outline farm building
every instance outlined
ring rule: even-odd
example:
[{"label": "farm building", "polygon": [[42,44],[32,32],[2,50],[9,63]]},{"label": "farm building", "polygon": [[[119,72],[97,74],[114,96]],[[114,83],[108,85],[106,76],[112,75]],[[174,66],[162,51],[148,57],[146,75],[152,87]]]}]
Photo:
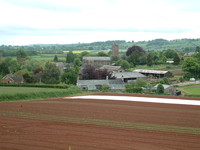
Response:
[{"label": "farm building", "polygon": [[136,72],[113,72],[111,76],[111,77],[115,77],[117,79],[121,79],[125,82],[129,82],[134,81],[138,79],[145,79],[145,81],[147,77],[144,75],[140,73]]},{"label": "farm building", "polygon": [[82,60],[83,65],[91,65],[101,67],[99,66],[107,65],[111,65],[111,58],[109,57],[83,57],[83,62]]},{"label": "farm building", "polygon": [[172,77],[173,76],[171,72],[167,71],[155,70],[145,70],[139,69],[137,70],[133,70],[140,73],[146,76],[151,77],[161,78],[166,77]]},{"label": "farm building", "polygon": [[106,85],[109,87],[109,89],[114,90],[120,90],[125,89],[125,86],[123,80],[119,79],[115,79],[109,80],[111,79],[108,79],[104,80],[78,80],[77,82],[77,86],[83,90],[101,90],[105,84]]},{"label": "farm building", "polygon": [[12,74],[7,74],[9,75],[4,76],[1,81],[3,83],[18,83],[16,84],[20,83],[24,83],[24,80],[22,76],[19,77]]},{"label": "farm building", "polygon": [[[171,85],[167,85],[163,84],[164,90],[164,92],[168,94],[175,95],[177,91],[175,87]],[[156,90],[158,85],[158,84],[154,86],[153,89]]]},{"label": "farm building", "polygon": [[182,56],[185,57],[191,57],[193,55],[197,54],[197,52],[190,52],[186,53]]},{"label": "farm building", "polygon": [[122,72],[125,70],[120,66],[115,66],[109,65],[105,65],[101,67],[98,69],[103,70],[107,70],[109,72],[115,72],[113,71],[118,72]]}]

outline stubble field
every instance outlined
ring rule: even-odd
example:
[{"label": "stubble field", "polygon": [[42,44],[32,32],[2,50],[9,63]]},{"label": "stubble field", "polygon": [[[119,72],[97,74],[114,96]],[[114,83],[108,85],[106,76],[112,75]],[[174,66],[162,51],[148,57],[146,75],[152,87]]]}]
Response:
[{"label": "stubble field", "polygon": [[[67,149],[76,150],[140,150],[200,150],[200,106],[153,103],[139,102],[104,100],[84,99],[72,98],[68,97],[67,99],[63,98],[55,98],[33,101],[9,102],[0,102],[0,150],[7,150],[69,150]],[[136,96],[130,94],[127,96]],[[121,96],[119,93],[115,95]]]}]

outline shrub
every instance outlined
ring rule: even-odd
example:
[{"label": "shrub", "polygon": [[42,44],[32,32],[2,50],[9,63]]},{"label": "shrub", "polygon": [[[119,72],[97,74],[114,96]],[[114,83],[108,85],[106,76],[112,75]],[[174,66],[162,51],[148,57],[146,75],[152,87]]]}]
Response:
[{"label": "shrub", "polygon": [[128,93],[142,93],[143,91],[143,89],[139,87],[133,87],[131,88],[126,88],[125,92],[126,91]]},{"label": "shrub", "polygon": [[164,92],[164,88],[162,84],[159,84],[157,87],[157,91],[155,91],[159,94],[163,94]]}]

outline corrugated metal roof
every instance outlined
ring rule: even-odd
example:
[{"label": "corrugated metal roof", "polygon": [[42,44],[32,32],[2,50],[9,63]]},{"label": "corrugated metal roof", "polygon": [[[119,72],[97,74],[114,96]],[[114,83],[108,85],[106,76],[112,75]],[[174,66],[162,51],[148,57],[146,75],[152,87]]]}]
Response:
[{"label": "corrugated metal roof", "polygon": [[148,73],[161,74],[165,74],[170,71],[155,70],[149,70],[137,69],[138,70],[134,70],[134,71],[142,73]]},{"label": "corrugated metal roof", "polygon": [[114,77],[119,78],[146,78],[146,76],[138,72],[115,72],[111,75]]},{"label": "corrugated metal roof", "polygon": [[77,84],[79,87],[83,87],[84,86],[88,88],[88,90],[96,90],[96,85],[107,85],[111,88],[109,89],[125,89],[125,87],[124,82],[120,79],[113,79],[111,80],[78,80]]},{"label": "corrugated metal roof", "polygon": [[100,68],[101,69],[106,69],[111,70],[109,69],[116,70],[117,70],[121,68],[121,66],[113,66],[109,65],[105,65]]}]

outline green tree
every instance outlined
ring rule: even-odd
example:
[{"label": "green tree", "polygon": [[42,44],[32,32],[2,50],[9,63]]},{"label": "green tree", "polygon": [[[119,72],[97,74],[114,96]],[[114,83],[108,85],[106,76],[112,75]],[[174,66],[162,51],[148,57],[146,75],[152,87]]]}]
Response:
[{"label": "green tree", "polygon": [[200,76],[200,63],[197,58],[189,57],[185,59],[184,60],[182,64],[182,67],[183,71],[184,71],[192,77],[199,78]]},{"label": "green tree", "polygon": [[58,69],[54,63],[47,62],[45,65],[45,68],[42,75],[42,82],[48,84],[56,84],[60,83],[60,74],[61,74],[59,69]]},{"label": "green tree", "polygon": [[174,63],[172,64],[176,65],[179,65],[180,63],[180,58],[176,52],[173,59]]},{"label": "green tree", "polygon": [[147,66],[152,66],[153,64],[153,62],[151,54],[148,54],[147,57]]},{"label": "green tree", "polygon": [[66,62],[69,63],[73,63],[76,56],[75,55],[72,51],[70,51],[67,53]]},{"label": "green tree", "polygon": [[36,68],[41,68],[42,64],[43,65],[41,61],[36,60],[32,59],[28,59],[22,64],[21,68],[29,72],[33,72]]},{"label": "green tree", "polygon": [[164,51],[164,55],[168,58],[173,58],[176,53],[174,50],[170,49]]},{"label": "green tree", "polygon": [[107,56],[109,55],[104,52],[102,50],[100,53],[99,51],[97,55],[100,56]]},{"label": "green tree", "polygon": [[135,83],[134,84],[135,87],[146,87],[146,86],[148,82],[147,80],[141,79],[137,79]]},{"label": "green tree", "polygon": [[16,53],[17,60],[21,62],[26,60],[27,56],[27,53],[23,50],[18,50]]},{"label": "green tree", "polygon": [[162,84],[159,84],[157,87],[156,93],[157,92],[159,94],[165,93],[164,92],[164,88]]},{"label": "green tree", "polygon": [[198,46],[197,45],[195,52],[199,52],[200,54],[200,47]]},{"label": "green tree", "polygon": [[73,70],[69,72],[63,74],[61,78],[61,81],[67,84],[72,84],[76,85],[78,74],[75,70]]},{"label": "green tree", "polygon": [[8,74],[9,73],[14,73],[20,69],[20,65],[19,64],[16,60],[9,57],[7,57],[0,65],[0,73],[4,75]]},{"label": "green tree", "polygon": [[128,61],[124,60],[120,60],[115,63],[119,66],[120,66],[125,69],[129,69],[130,67],[130,65]]},{"label": "green tree", "polygon": [[56,54],[54,57],[54,62],[58,62],[58,58]]},{"label": "green tree", "polygon": [[79,58],[75,58],[74,63],[73,62],[74,66],[78,66],[78,68],[81,64],[81,62]]},{"label": "green tree", "polygon": [[158,81],[162,84],[169,84],[169,81],[167,77],[165,77],[161,79]]}]

